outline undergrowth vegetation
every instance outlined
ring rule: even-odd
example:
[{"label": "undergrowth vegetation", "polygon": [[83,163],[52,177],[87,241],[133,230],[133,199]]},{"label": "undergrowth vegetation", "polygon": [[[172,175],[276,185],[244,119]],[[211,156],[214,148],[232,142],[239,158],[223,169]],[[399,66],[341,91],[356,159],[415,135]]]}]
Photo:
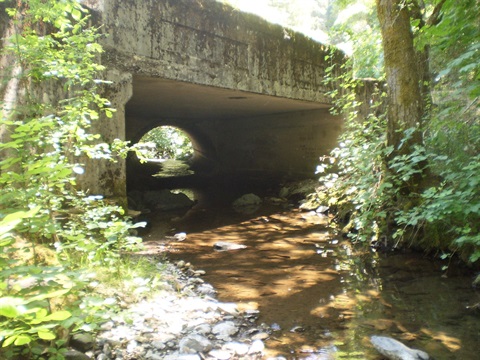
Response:
[{"label": "undergrowth vegetation", "polygon": [[[325,157],[317,169],[325,192],[319,197],[337,209],[337,218],[346,224],[344,231],[355,241],[382,244],[392,247],[412,246],[433,252],[444,258],[457,254],[470,264],[477,262],[480,258],[480,129],[478,104],[480,91],[480,64],[478,60],[478,29],[471,26],[470,20],[478,6],[472,2],[459,6],[448,0],[443,8],[443,19],[437,24],[417,29],[416,38],[418,48],[430,46],[431,68],[434,79],[429,85],[430,105],[424,115],[423,142],[418,144],[407,154],[392,156],[395,149],[387,145],[387,123],[383,90],[382,86],[377,86],[377,93],[373,94],[368,113],[362,113],[360,109],[365,108],[356,94],[356,89],[364,86],[363,80],[354,79],[346,64],[344,76],[335,78],[329,74],[324,81],[340,83],[341,90],[330,93],[335,104],[334,111],[345,116],[345,130],[340,139],[339,146],[333,150],[330,157]],[[401,185],[422,176],[417,192],[402,193]],[[442,35],[455,33],[455,29],[465,21],[465,31],[461,41],[454,41],[452,37]],[[403,130],[400,148],[417,129]],[[452,58],[445,58],[446,49],[450,51]]]},{"label": "undergrowth vegetation", "polygon": [[112,117],[114,112],[108,100],[100,96],[104,82],[101,78],[104,68],[96,62],[102,50],[98,43],[99,31],[90,25],[87,13],[76,0],[55,1],[51,0],[8,1],[0,0],[0,8],[9,15],[12,36],[4,41],[1,56],[12,66],[3,68],[4,81],[0,88],[4,98],[1,108],[0,126],[2,135],[0,170],[0,300],[0,359],[63,359],[70,333],[81,331],[95,331],[99,323],[109,316],[107,309],[113,307],[114,299],[95,295],[94,284],[99,272],[117,277],[126,268],[120,260],[121,253],[136,250],[140,245],[140,238],[131,235],[135,226],[125,217],[124,209],[97,196],[92,196],[77,189],[76,176],[85,172],[85,159],[89,158],[93,161],[113,161],[128,150],[127,145],[119,140],[111,144],[104,143],[91,129],[93,122]]}]

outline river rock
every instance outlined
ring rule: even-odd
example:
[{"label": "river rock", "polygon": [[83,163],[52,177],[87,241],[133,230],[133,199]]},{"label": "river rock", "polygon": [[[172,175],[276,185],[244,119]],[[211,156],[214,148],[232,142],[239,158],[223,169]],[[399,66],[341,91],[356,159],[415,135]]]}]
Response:
[{"label": "river rock", "polygon": [[85,354],[79,351],[71,349],[72,350],[67,350],[67,351],[64,355],[65,359],[68,360],[91,360],[91,358]]},{"label": "river rock", "polygon": [[73,348],[82,352],[86,352],[94,347],[94,343],[95,341],[92,335],[88,333],[79,333],[75,334],[71,337],[70,344]]},{"label": "river rock", "polygon": [[165,358],[161,355],[157,354],[150,350],[146,353],[145,358],[147,360],[162,360]]},{"label": "river rock", "polygon": [[165,360],[201,360],[200,356],[196,354],[185,354],[177,353],[173,353],[168,355],[167,355],[162,359]]},{"label": "river rock", "polygon": [[246,344],[238,342],[227,342],[223,347],[223,349],[231,351],[235,353],[236,355],[243,356],[247,354],[249,349],[249,346]]},{"label": "river rock", "polygon": [[212,333],[216,335],[218,339],[219,337],[223,338],[236,334],[238,331],[238,329],[234,322],[230,321],[227,321],[219,323],[212,328]]},{"label": "river rock", "polygon": [[[230,358],[258,359],[260,355],[261,343],[256,343],[251,349],[252,341],[248,328],[254,323],[250,315],[258,315],[258,310],[247,312],[239,311],[237,303],[224,303],[202,293],[197,289],[207,284],[197,285],[190,280],[198,280],[192,266],[184,261],[180,261],[177,265],[165,264],[165,270],[170,280],[161,283],[157,292],[150,298],[127,304],[127,309],[111,317],[98,333],[96,347],[96,360],[124,359],[167,360],[200,360],[206,357],[215,360],[207,355],[214,350],[213,354],[218,356],[217,360],[229,354]],[[176,289],[169,283],[173,280],[181,285]],[[248,350],[257,352],[248,354]],[[214,291],[210,284],[210,289]]]},{"label": "river rock", "polygon": [[250,193],[242,196],[234,201],[233,204],[234,207],[238,207],[254,205],[260,204],[262,203],[262,199],[258,196],[254,194]]},{"label": "river rock", "polygon": [[212,332],[212,328],[209,324],[205,323],[204,323],[197,325],[193,330],[195,333],[203,335],[207,335]]},{"label": "river rock", "polygon": [[221,311],[227,314],[236,316],[237,315],[239,314],[238,307],[236,303],[218,303],[217,306]]},{"label": "river rock", "polygon": [[256,195],[254,194],[246,194],[234,201],[232,205],[234,210],[237,212],[244,214],[251,214],[257,211],[260,207],[262,203],[262,199]]},{"label": "river rock", "polygon": [[205,352],[211,350],[213,346],[211,342],[205,337],[201,335],[197,334],[192,334],[182,339],[179,343],[179,349],[181,353],[187,354],[191,354]]},{"label": "river rock", "polygon": [[244,249],[248,247],[245,245],[229,242],[218,242],[214,244],[213,248],[217,251],[229,251],[233,250]]},{"label": "river rock", "polygon": [[265,348],[264,342],[260,340],[256,340],[254,341],[253,341],[248,351],[248,354],[262,353]]},{"label": "river rock", "polygon": [[370,340],[376,350],[382,355],[391,360],[429,360],[430,358],[428,354],[420,350],[412,349],[408,347],[402,343],[392,338],[381,336],[372,336]]},{"label": "river rock", "polygon": [[208,284],[200,284],[197,288],[197,290],[199,294],[212,296],[216,294],[216,290],[214,289],[212,285]]},{"label": "river rock", "polygon": [[187,234],[185,232],[176,233],[176,234],[172,236],[165,236],[165,239],[171,241],[176,241],[180,242],[185,240],[187,238]]},{"label": "river rock", "polygon": [[252,336],[252,340],[264,340],[269,338],[271,336],[266,332],[260,332]]},{"label": "river rock", "polygon": [[329,206],[326,206],[322,205],[318,207],[315,211],[318,213],[325,213],[329,210]]},{"label": "river rock", "polygon": [[173,193],[169,190],[163,189],[164,190],[152,191],[148,191],[143,194],[143,201],[146,207],[150,209],[154,209],[164,211],[191,207],[193,205],[193,201],[188,198],[189,197],[182,193]]},{"label": "river rock", "polygon": [[209,356],[215,359],[220,360],[227,360],[231,359],[233,354],[231,352],[223,350],[213,350],[209,352]]}]

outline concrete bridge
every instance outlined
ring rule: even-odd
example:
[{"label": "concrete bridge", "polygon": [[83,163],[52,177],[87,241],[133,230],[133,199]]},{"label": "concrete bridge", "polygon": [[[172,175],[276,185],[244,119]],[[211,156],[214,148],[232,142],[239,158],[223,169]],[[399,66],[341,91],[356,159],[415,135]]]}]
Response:
[{"label": "concrete bridge", "polygon": [[[329,115],[330,99],[325,95],[328,90],[323,82],[328,64],[323,58],[330,52],[327,47],[280,26],[271,24],[254,15],[242,13],[214,0],[85,0],[84,4],[92,9],[95,21],[103,25],[103,30],[107,36],[103,41],[105,52],[101,62],[108,68],[107,77],[114,82],[106,91],[106,95],[117,109],[114,119],[103,122],[99,130],[107,139],[119,138],[137,142],[148,130],[161,125],[173,125],[185,131],[191,139],[195,150],[193,166],[200,174],[209,175],[268,174],[285,179],[312,177],[319,157],[326,154],[335,146],[342,124],[341,118]],[[145,175],[150,175],[148,166],[143,166],[131,159],[127,164],[94,165],[87,173],[94,174],[83,181],[91,191],[124,198],[126,174],[130,189],[147,183]],[[344,61],[344,55],[337,51],[330,60],[339,65]]]}]

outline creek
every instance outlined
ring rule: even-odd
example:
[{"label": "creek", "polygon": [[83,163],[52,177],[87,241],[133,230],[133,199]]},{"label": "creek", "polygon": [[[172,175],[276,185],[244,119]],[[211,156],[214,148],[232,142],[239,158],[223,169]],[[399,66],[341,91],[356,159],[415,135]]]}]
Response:
[{"label": "creek", "polygon": [[[152,228],[145,237],[145,244],[153,251],[167,252],[168,259],[189,261],[196,269],[206,270],[205,280],[215,287],[219,301],[238,303],[240,309],[256,309],[261,312],[257,322],[267,324],[272,330],[269,338],[264,340],[266,357],[282,356],[288,359],[382,359],[371,346],[369,336],[382,335],[394,338],[413,348],[424,350],[437,360],[448,359],[478,359],[478,341],[480,333],[479,311],[468,308],[480,302],[480,294],[472,288],[473,273],[452,267],[445,271],[446,262],[432,259],[412,252],[380,253],[352,248],[351,243],[328,227],[328,215],[305,212],[286,206],[264,206],[250,214],[240,214],[227,207],[209,207],[195,208],[175,218],[169,213],[152,214]],[[219,241],[247,245],[245,249],[226,251],[214,251],[214,244]],[[165,242],[165,238],[179,232],[186,232],[186,240]]]}]

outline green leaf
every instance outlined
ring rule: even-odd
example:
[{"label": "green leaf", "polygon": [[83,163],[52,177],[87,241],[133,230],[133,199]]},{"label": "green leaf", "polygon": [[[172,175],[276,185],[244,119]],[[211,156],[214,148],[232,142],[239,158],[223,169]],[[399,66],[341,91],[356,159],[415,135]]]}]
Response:
[{"label": "green leaf", "polygon": [[9,318],[14,318],[20,315],[21,313],[17,307],[18,305],[22,305],[24,303],[21,298],[7,297],[3,297],[1,298],[0,299],[0,315]]},{"label": "green leaf", "polygon": [[20,315],[20,314],[16,307],[12,305],[6,304],[0,304],[0,316],[3,316],[9,318],[14,318]]},{"label": "green leaf", "polygon": [[30,302],[38,301],[50,298],[60,297],[71,291],[71,289],[61,289],[63,290],[58,290],[50,293],[46,293],[38,295],[29,299],[28,299],[27,303],[32,303]]},{"label": "green leaf", "polygon": [[38,334],[39,338],[45,340],[52,340],[56,338],[56,335],[52,332],[48,330],[44,330],[40,331],[39,329]]},{"label": "green leaf", "polygon": [[32,340],[33,339],[29,336],[25,334],[20,334],[22,335],[18,335],[14,342],[14,345],[19,346],[25,345],[30,343]]},{"label": "green leaf", "polygon": [[61,321],[67,319],[73,315],[68,311],[57,311],[45,317],[45,321],[46,320],[52,321],[51,320],[57,321]]},{"label": "green leaf", "polygon": [[36,314],[36,318],[38,319],[42,319],[44,318],[48,315],[48,311],[47,310],[42,308],[41,310],[40,308]]},{"label": "green leaf", "polygon": [[79,21],[81,18],[82,14],[79,10],[75,9],[73,9],[71,13],[72,17],[75,21]]},{"label": "green leaf", "polygon": [[2,347],[7,347],[12,344],[16,340],[17,336],[18,335],[12,335],[14,336],[7,337],[4,341],[2,345]]}]

